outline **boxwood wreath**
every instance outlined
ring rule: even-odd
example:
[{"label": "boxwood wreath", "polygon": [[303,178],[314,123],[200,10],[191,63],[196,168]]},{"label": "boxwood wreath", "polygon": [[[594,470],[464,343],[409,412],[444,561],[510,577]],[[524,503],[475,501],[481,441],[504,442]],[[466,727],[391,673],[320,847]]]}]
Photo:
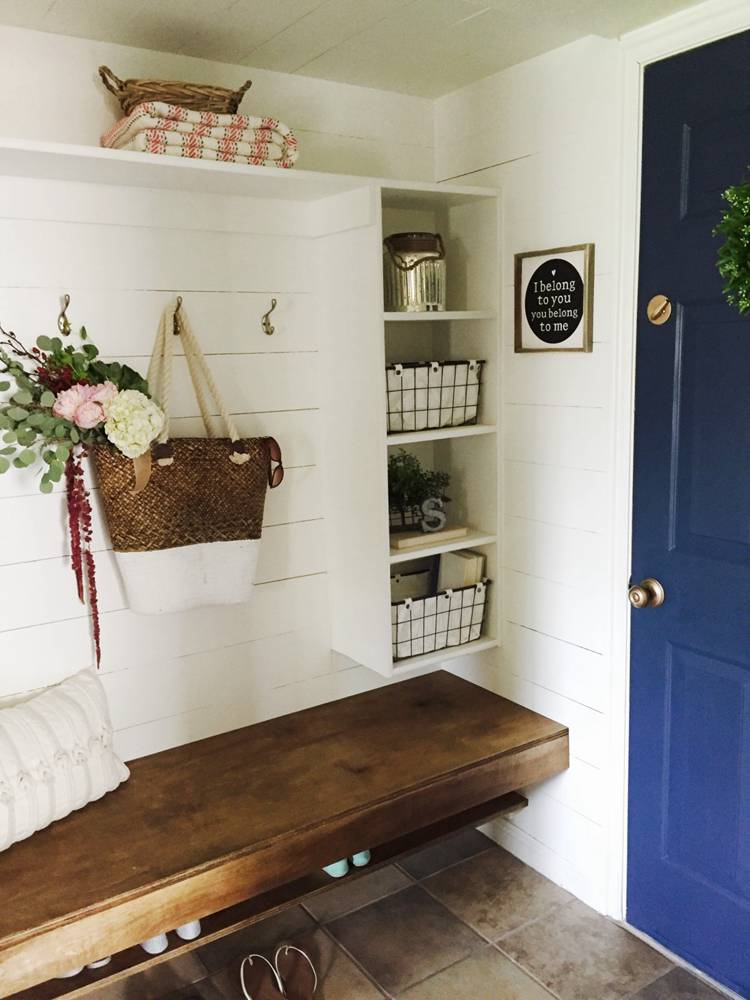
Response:
[{"label": "boxwood wreath", "polygon": [[724,210],[721,221],[716,227],[713,234],[725,237],[724,241],[718,252],[717,259],[718,269],[725,283],[723,289],[728,302],[737,308],[741,315],[750,314],[750,180],[728,188],[722,196],[727,206]]}]

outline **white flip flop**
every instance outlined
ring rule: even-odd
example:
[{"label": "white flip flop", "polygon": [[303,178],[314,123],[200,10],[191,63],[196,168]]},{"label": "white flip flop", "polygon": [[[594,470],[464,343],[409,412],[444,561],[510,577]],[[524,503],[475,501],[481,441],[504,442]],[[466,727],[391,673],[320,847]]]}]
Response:
[{"label": "white flip flop", "polygon": [[266,957],[258,954],[250,954],[243,959],[240,969],[240,979],[242,991],[246,1000],[266,1000],[267,994],[264,995],[258,992],[254,995],[248,991],[245,975],[246,964],[253,968],[256,962],[264,964],[269,968],[273,981],[277,988],[280,997],[284,997],[284,992],[283,985],[276,968]]},{"label": "white flip flop", "polygon": [[[282,968],[290,953],[300,956],[308,965],[313,976],[312,992],[308,994],[305,988],[304,993],[304,1000],[309,1000],[317,990],[318,976],[312,961],[305,951],[293,945],[282,945],[277,950],[274,958],[274,962],[279,978],[283,982],[284,996],[289,997],[289,1000],[303,1000],[299,992],[300,983],[292,980],[289,975],[294,971],[291,967],[283,973]],[[289,993],[289,988],[295,989],[293,993]]]}]

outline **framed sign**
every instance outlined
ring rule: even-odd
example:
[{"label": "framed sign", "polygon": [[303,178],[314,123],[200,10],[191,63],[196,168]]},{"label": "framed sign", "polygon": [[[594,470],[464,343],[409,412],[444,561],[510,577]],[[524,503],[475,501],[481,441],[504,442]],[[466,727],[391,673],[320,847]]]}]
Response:
[{"label": "framed sign", "polygon": [[592,352],[594,244],[582,244],[539,251],[515,254],[515,352],[565,351]]}]

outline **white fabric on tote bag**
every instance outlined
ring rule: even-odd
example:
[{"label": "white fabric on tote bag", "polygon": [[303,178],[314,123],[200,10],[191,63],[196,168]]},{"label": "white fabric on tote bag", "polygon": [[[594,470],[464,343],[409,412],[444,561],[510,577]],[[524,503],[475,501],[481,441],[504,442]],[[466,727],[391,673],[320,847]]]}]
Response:
[{"label": "white fabric on tote bag", "polygon": [[258,539],[203,543],[145,552],[114,552],[123,581],[129,606],[134,613],[147,614],[171,613],[208,605],[242,603],[249,601],[252,596],[260,543]]},{"label": "white fabric on tote bag", "polygon": [[128,769],[112,749],[112,729],[104,689],[93,670],[84,670],[59,684],[12,706],[0,709],[0,851],[112,791],[130,776]]}]

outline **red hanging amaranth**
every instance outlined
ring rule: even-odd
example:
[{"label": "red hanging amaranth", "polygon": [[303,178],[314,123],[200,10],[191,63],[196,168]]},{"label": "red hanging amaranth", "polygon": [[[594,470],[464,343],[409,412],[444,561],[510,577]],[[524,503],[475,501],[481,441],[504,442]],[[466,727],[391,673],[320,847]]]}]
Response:
[{"label": "red hanging amaranth", "polygon": [[75,576],[79,599],[84,602],[84,570],[86,583],[86,592],[90,610],[97,668],[101,660],[100,623],[94,559],[91,549],[93,538],[92,510],[84,476],[82,460],[86,452],[82,449],[75,448],[66,462],[66,475],[69,531],[71,548],[71,564]]},{"label": "red hanging amaranth", "polygon": [[83,574],[80,527],[80,495],[79,486],[80,462],[75,453],[71,453],[65,465],[65,470],[67,493],[68,526],[71,550],[71,566],[75,575],[79,601],[84,602]]}]

